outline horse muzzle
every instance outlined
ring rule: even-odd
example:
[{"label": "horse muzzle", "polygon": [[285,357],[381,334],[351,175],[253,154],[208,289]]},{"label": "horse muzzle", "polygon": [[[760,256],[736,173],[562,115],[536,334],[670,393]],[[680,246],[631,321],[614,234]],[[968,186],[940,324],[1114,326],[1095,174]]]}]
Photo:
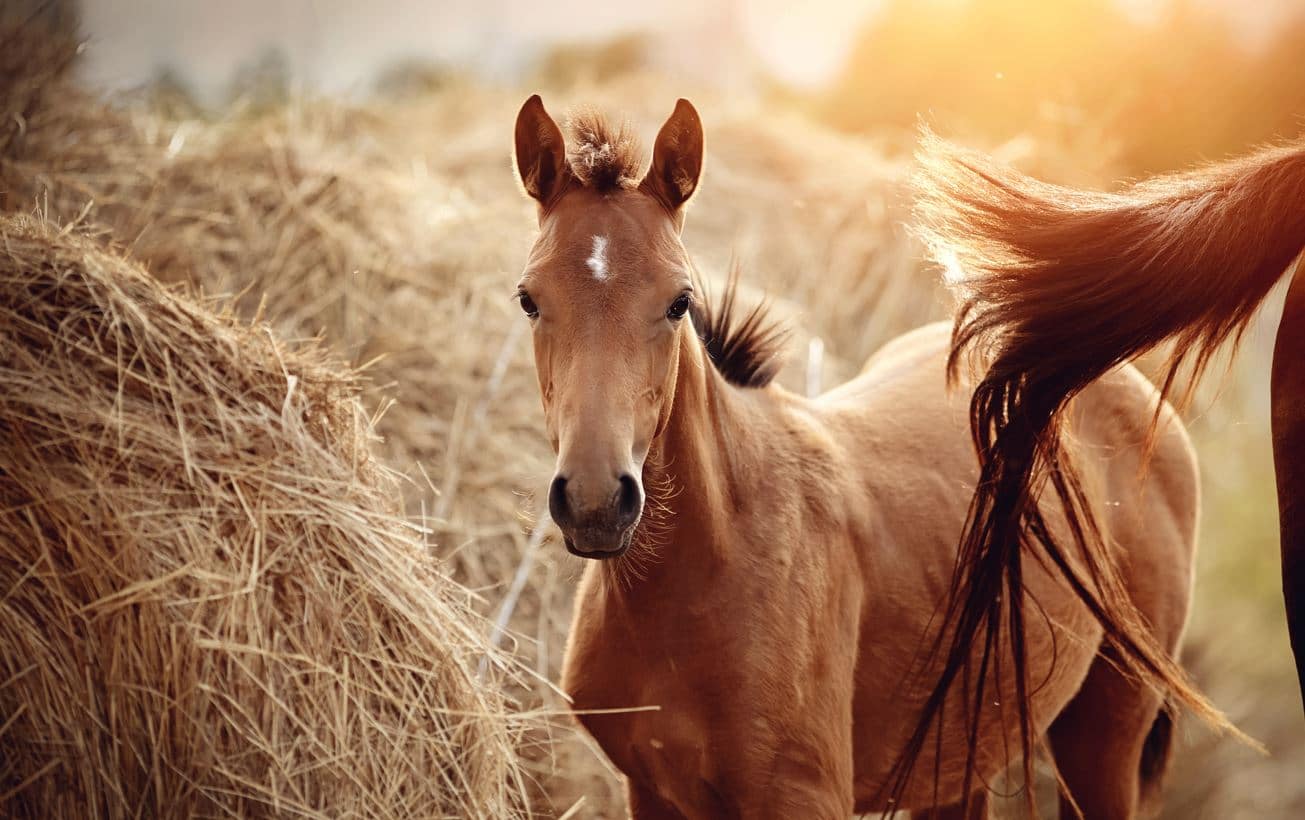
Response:
[{"label": "horse muzzle", "polygon": [[[583,558],[606,559],[618,557],[627,551],[642,512],[644,495],[638,481],[631,474],[623,473],[596,493],[583,492],[586,488],[560,474],[553,479],[549,493],[549,512],[563,533],[565,546],[570,553]],[[597,504],[589,497],[597,496]]]}]

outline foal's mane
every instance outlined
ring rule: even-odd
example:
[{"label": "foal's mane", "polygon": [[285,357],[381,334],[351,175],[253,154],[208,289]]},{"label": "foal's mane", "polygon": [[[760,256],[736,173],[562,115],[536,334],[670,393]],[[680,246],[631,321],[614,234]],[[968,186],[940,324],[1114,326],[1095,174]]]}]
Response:
[{"label": "foal's mane", "polygon": [[[711,303],[700,280],[695,283],[701,295],[692,303],[691,316],[695,328],[714,366],[727,382],[742,387],[758,388],[768,385],[774,379],[782,363],[781,351],[788,334],[785,326],[771,318],[764,301],[745,311],[737,306],[739,267],[736,263],[731,266],[724,291],[718,304]],[[567,120],[567,157],[576,180],[587,188],[601,192],[636,188],[643,175],[644,159],[640,142],[627,122],[614,123],[598,110],[585,107],[572,112]]]},{"label": "foal's mane", "polygon": [[[737,295],[740,270],[736,262],[731,268],[719,305],[713,305],[706,294],[692,302],[691,315],[694,326],[714,366],[727,382],[743,387],[765,387],[775,378],[782,364],[782,348],[788,337],[788,327],[769,315],[768,305],[764,301],[743,312],[737,305]],[[698,291],[705,290],[700,281]]]}]

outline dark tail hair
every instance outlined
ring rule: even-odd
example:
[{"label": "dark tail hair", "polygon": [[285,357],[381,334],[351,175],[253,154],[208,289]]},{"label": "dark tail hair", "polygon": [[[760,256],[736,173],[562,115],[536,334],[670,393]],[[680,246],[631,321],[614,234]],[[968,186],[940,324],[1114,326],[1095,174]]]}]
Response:
[{"label": "dark tail hair", "polygon": [[[1033,735],[1028,712],[1021,557],[1028,550],[1054,566],[1097,619],[1126,672],[1187,706],[1212,725],[1237,731],[1192,685],[1182,670],[1154,639],[1109,558],[1087,499],[1060,441],[1061,414],[1069,400],[1104,373],[1169,339],[1175,340],[1161,392],[1169,397],[1185,364],[1192,366],[1187,391],[1222,343],[1238,338],[1258,306],[1305,246],[1305,142],[1263,150],[1248,157],[1134,184],[1116,193],[1084,192],[1045,184],[957,148],[925,132],[918,158],[917,215],[925,241],[962,299],[953,334],[948,373],[954,381],[967,351],[979,345],[988,368],[970,400],[971,427],[982,470],[960,545],[942,635],[953,629],[940,677],[898,765],[894,787],[900,795],[952,682],[963,672],[967,681],[975,642],[982,636],[980,684],[1005,632],[1012,648],[1026,783],[1031,783]],[[1069,531],[1084,559],[1085,574],[1074,570],[1035,501],[1048,481],[1063,507]],[[972,748],[966,770],[967,793],[974,767]],[[966,715],[974,732],[979,709],[970,708]]]}]

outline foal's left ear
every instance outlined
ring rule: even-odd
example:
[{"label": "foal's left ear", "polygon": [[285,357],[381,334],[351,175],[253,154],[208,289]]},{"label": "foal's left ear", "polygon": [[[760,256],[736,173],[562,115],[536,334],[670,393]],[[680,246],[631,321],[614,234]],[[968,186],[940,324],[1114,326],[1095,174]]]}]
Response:
[{"label": "foal's left ear", "polygon": [[654,148],[652,164],[639,187],[659,200],[672,212],[677,212],[692,195],[697,187],[703,163],[704,139],[701,121],[694,107],[686,99],[679,99],[673,112],[658,134]]}]

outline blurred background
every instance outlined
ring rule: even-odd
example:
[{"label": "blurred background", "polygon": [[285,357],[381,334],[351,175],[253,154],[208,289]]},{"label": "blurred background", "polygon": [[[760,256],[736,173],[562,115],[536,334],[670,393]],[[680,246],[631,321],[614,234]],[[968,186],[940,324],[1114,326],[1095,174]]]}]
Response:
[{"label": "blurred background", "polygon": [[575,0],[536,4],[509,0],[392,0],[374,5],[338,0],[234,0],[220,4],[158,0],[96,0],[84,4],[84,29],[92,37],[83,67],[87,79],[105,88],[129,88],[164,79],[213,104],[242,92],[252,79],[275,80],[294,91],[358,96],[403,72],[448,73],[505,83],[523,83],[543,69],[555,79],[605,78],[620,71],[646,67],[689,87],[704,85],[738,94],[782,96],[837,129],[853,131],[912,126],[921,116],[941,127],[970,129],[993,140],[1040,133],[1107,140],[1100,149],[1125,173],[1148,173],[1235,151],[1268,138],[1297,133],[1305,85],[1299,49],[1305,37],[1305,5],[1298,0],[1119,0],[817,0],[797,5],[779,0],[594,4]]},{"label": "blurred background", "polygon": [[[79,15],[87,43],[76,69],[78,83],[106,99],[151,162],[150,190],[169,193],[171,162],[189,157],[236,190],[204,201],[219,224],[240,214],[240,173],[290,160],[289,202],[313,179],[331,179],[328,239],[350,229],[365,237],[313,263],[340,274],[326,293],[295,293],[271,224],[247,226],[217,254],[171,276],[211,293],[239,295],[244,310],[263,310],[289,337],[323,336],[343,357],[371,367],[383,452],[410,480],[409,512],[435,532],[431,543],[458,580],[478,590],[485,613],[509,625],[507,640],[540,677],[514,694],[525,708],[563,709],[546,680],[555,680],[579,565],[534,521],[552,460],[542,436],[527,335],[508,298],[534,229],[532,208],[517,192],[510,168],[510,134],[516,107],[536,90],[559,120],[570,105],[591,102],[627,115],[648,141],[679,95],[692,98],[706,121],[709,164],[684,239],[710,279],[738,257],[753,295],[765,292],[796,330],[784,382],[795,389],[834,384],[892,335],[949,313],[950,304],[909,233],[911,153],[919,123],[1053,182],[1098,188],[1239,153],[1305,130],[1305,3],[1300,0],[841,0],[630,3],[390,0],[363,4],[339,0],[87,0],[81,4],[13,1],[53,20]],[[1277,294],[1225,370],[1215,369],[1188,414],[1205,473],[1201,566],[1184,661],[1217,704],[1269,750],[1265,756],[1186,721],[1171,774],[1165,818],[1284,818],[1305,816],[1305,731],[1282,615],[1268,421],[1268,363],[1281,297]],[[561,718],[532,746],[539,812],[576,817],[623,817],[619,783],[592,746]],[[98,218],[132,226],[125,242],[164,272],[158,221],[105,210]],[[90,163],[67,172],[85,196],[113,205],[102,168]],[[266,250],[239,264],[240,250],[261,243]],[[191,175],[185,194],[208,185]]]}]

